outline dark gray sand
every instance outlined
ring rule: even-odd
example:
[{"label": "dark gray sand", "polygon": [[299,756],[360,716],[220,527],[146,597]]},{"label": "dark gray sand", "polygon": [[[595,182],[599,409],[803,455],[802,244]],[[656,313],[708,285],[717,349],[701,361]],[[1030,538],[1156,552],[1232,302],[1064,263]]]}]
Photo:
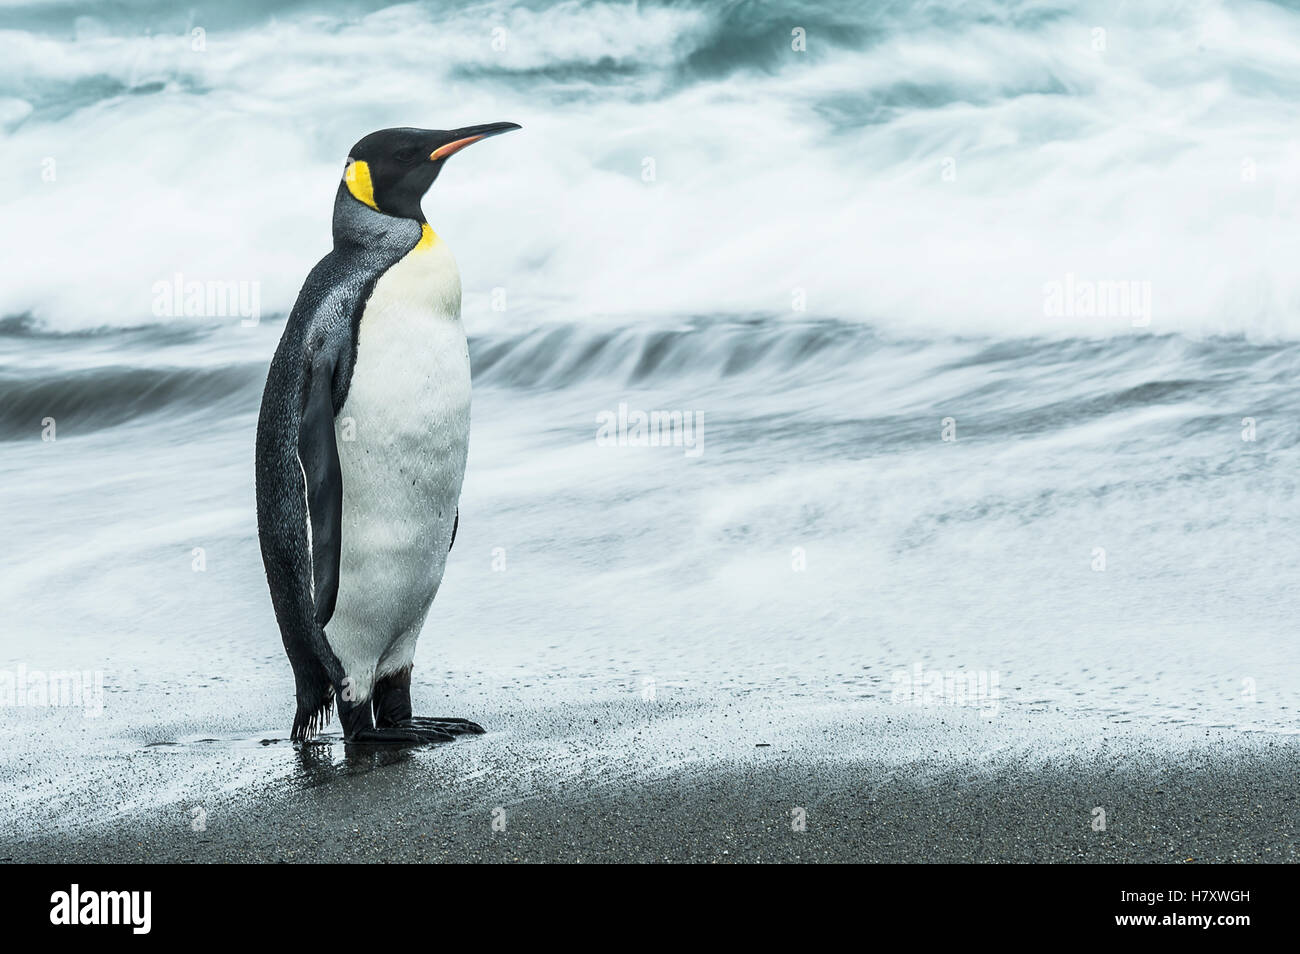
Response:
[{"label": "dark gray sand", "polygon": [[[879,757],[867,753],[872,744],[840,745],[832,733],[815,746],[790,741],[699,749],[707,757],[651,760],[631,750],[622,758],[604,758],[599,747],[616,733],[607,719],[573,735],[568,751],[543,752],[503,733],[412,752],[345,752],[338,742],[295,749],[283,742],[259,747],[275,764],[294,763],[292,774],[209,794],[197,832],[190,798],[120,815],[91,827],[32,832],[41,824],[29,813],[24,836],[0,842],[0,857],[12,862],[863,862],[1296,862],[1300,810],[1296,799],[1300,744],[1296,737],[1201,730],[1174,734],[1175,743],[1113,728],[1103,737],[1062,733],[1057,754],[1041,757],[1041,740],[1027,747],[971,719],[946,718],[936,736],[907,722],[867,719],[882,736]],[[191,773],[219,773],[237,747],[201,752],[172,752]],[[159,758],[156,750],[126,755],[122,768]],[[1105,811],[1105,830],[1093,830],[1099,807]],[[839,726],[849,736],[869,726]],[[968,757],[953,757],[967,740]],[[796,831],[800,808],[807,825]]]}]

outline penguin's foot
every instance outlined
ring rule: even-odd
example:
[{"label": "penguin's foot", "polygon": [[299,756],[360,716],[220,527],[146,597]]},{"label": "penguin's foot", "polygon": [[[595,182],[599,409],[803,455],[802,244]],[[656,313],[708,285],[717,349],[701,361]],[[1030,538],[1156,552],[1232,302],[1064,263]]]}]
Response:
[{"label": "penguin's foot", "polygon": [[381,727],[437,731],[451,735],[482,734],[486,731],[477,724],[465,719],[449,717],[413,717],[410,696],[411,668],[408,667],[383,677],[376,681],[372,693],[372,702],[374,713],[374,725]]},{"label": "penguin's foot", "polygon": [[447,733],[451,735],[470,734],[485,734],[485,729],[476,723],[465,719],[446,717],[411,717],[397,724],[401,727],[406,728],[431,729]]},{"label": "penguin's foot", "polygon": [[395,724],[383,724],[376,726],[372,718],[370,700],[358,703],[340,700],[339,713],[346,743],[368,744],[394,746],[405,746],[447,742],[452,741],[456,733],[449,731],[443,724],[421,723],[415,720],[404,720]]}]

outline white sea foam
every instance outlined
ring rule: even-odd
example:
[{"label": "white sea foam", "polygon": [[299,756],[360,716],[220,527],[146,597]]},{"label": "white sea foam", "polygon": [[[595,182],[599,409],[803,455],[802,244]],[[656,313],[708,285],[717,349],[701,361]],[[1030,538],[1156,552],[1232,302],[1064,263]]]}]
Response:
[{"label": "white sea foam", "polygon": [[[57,328],[150,323],[151,286],[178,271],[210,281],[259,281],[266,313],[287,310],[307,269],[327,249],[330,203],[348,146],[373,127],[519,121],[525,131],[477,147],[451,163],[425,203],[430,220],[461,258],[470,322],[503,320],[488,309],[491,289],[508,289],[508,316],[595,320],[610,315],[749,313],[830,315],[923,333],[1132,334],[1129,320],[1043,314],[1044,285],[1073,274],[1081,282],[1150,282],[1152,331],[1300,335],[1298,110],[1293,88],[1300,71],[1300,15],[1273,6],[1207,3],[1056,7],[958,4],[889,15],[792,9],[788,16],[714,8],[564,4],[533,11],[497,3],[453,14],[408,4],[362,16],[291,7],[274,18],[202,26],[201,18],[158,24],[143,11],[104,21],[82,16],[68,32],[37,25],[0,32],[0,123],[5,124],[1,314],[31,313]],[[806,23],[808,52],[789,50],[789,19]],[[55,181],[42,181],[44,160],[54,159]],[[203,28],[204,51],[193,50],[193,28]]]}]

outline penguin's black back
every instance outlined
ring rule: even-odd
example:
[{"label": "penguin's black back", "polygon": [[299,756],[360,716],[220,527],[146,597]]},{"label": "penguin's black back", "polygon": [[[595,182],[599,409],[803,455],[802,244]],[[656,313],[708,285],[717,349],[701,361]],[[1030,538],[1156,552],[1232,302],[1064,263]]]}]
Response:
[{"label": "penguin's black back", "polygon": [[307,400],[307,383],[314,358],[325,352],[333,358],[332,404],[335,415],[345,402],[354,365],[360,317],[377,279],[416,245],[422,232],[419,223],[378,213],[357,202],[340,186],[334,217],[335,248],[310,271],[287,322],[269,370],[258,421],[255,471],[259,538],[274,609],[286,651],[294,670],[298,705],[293,728],[294,739],[309,737],[328,716],[333,689],[344,677],[319,625],[312,591],[313,567],[307,528],[309,524],[303,468],[299,458],[300,427]]}]

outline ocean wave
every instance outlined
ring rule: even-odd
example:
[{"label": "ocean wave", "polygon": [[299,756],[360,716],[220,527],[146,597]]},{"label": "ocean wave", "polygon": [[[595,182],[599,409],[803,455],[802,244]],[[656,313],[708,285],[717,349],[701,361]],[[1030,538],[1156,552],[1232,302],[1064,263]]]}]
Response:
[{"label": "ocean wave", "polygon": [[876,334],[865,326],[826,321],[791,324],[754,318],[747,320],[708,319],[667,328],[651,324],[632,327],[609,327],[572,324],[539,327],[519,336],[488,336],[471,343],[475,386],[514,388],[562,389],[591,381],[607,381],[630,387],[643,387],[687,379],[699,382],[715,382],[745,376],[756,382],[795,372],[814,364],[827,376],[869,355]]},{"label": "ocean wave", "polygon": [[[687,321],[543,324],[520,331],[492,330],[469,337],[475,390],[624,394],[659,391],[729,409],[723,417],[763,419],[763,440],[794,443],[813,456],[859,456],[882,447],[932,440],[934,427],[917,425],[956,414],[967,437],[981,440],[1035,437],[1103,421],[1126,421],[1186,439],[1238,429],[1244,417],[1264,421],[1274,441],[1300,440],[1300,422],[1291,423],[1295,381],[1300,375],[1300,344],[1255,344],[1241,336],[1206,340],[1174,335],[1005,341],[988,337],[905,337],[864,324],[830,319],[779,320],[766,316],[703,316]],[[280,323],[268,321],[257,336],[223,326],[149,326],[60,333],[23,317],[0,320],[0,440],[39,434],[43,418],[54,417],[63,437],[156,417],[255,412]],[[816,415],[791,417],[791,408],[809,404],[795,392],[820,394]]]},{"label": "ocean wave", "polygon": [[[491,2],[456,11],[436,4],[290,3],[197,7],[168,15],[151,0],[125,4],[8,4],[0,37],[0,114],[11,154],[31,157],[32,186],[6,195],[0,253],[13,267],[0,293],[0,313],[27,313],[63,329],[149,322],[152,285],[179,272],[199,280],[258,282],[266,311],[287,312],[309,267],[329,248],[329,207],[348,146],[374,127],[514,120],[525,132],[477,148],[448,168],[425,202],[429,219],[461,260],[467,305],[505,287],[513,308],[536,320],[594,320],[605,314],[781,314],[798,324],[797,296],[810,312],[936,338],[965,333],[1022,338],[1127,337],[1139,329],[1284,341],[1300,337],[1300,279],[1289,252],[1300,240],[1300,166],[1294,161],[1300,12],[1275,5],[980,2],[849,4]],[[1149,290],[1149,314],[1050,309],[1048,287],[1135,282]]]},{"label": "ocean wave", "polygon": [[[1015,441],[1073,432],[1116,443],[1205,439],[1222,446],[1223,460],[1236,459],[1256,445],[1237,439],[1242,428],[1263,422],[1273,449],[1300,441],[1300,424],[1290,412],[1300,368],[1300,344],[1256,344],[1241,336],[1201,339],[1175,335],[1006,341],[974,337],[935,339],[899,337],[856,322],[704,319],[668,327],[648,325],[596,328],[582,324],[538,327],[522,335],[486,335],[471,341],[475,388],[543,391],[666,392],[719,409],[717,418],[745,421],[765,443],[784,444],[809,458],[856,459],[890,447],[933,442],[941,420],[953,415],[968,441]],[[820,394],[816,413],[808,414],[806,393]]]},{"label": "ocean wave", "polygon": [[7,339],[16,342],[57,343],[62,340],[90,340],[133,348],[143,346],[163,346],[200,341],[210,338],[219,332],[220,325],[202,321],[186,322],[173,321],[166,323],[144,322],[135,325],[110,323],[101,325],[65,327],[42,320],[29,312],[0,317],[0,346]]},{"label": "ocean wave", "polygon": [[171,368],[110,366],[35,375],[0,370],[0,440],[40,437],[46,419],[53,418],[59,439],[81,435],[164,412],[175,415],[190,412],[237,413],[256,409],[267,368],[256,363],[212,368]]}]

